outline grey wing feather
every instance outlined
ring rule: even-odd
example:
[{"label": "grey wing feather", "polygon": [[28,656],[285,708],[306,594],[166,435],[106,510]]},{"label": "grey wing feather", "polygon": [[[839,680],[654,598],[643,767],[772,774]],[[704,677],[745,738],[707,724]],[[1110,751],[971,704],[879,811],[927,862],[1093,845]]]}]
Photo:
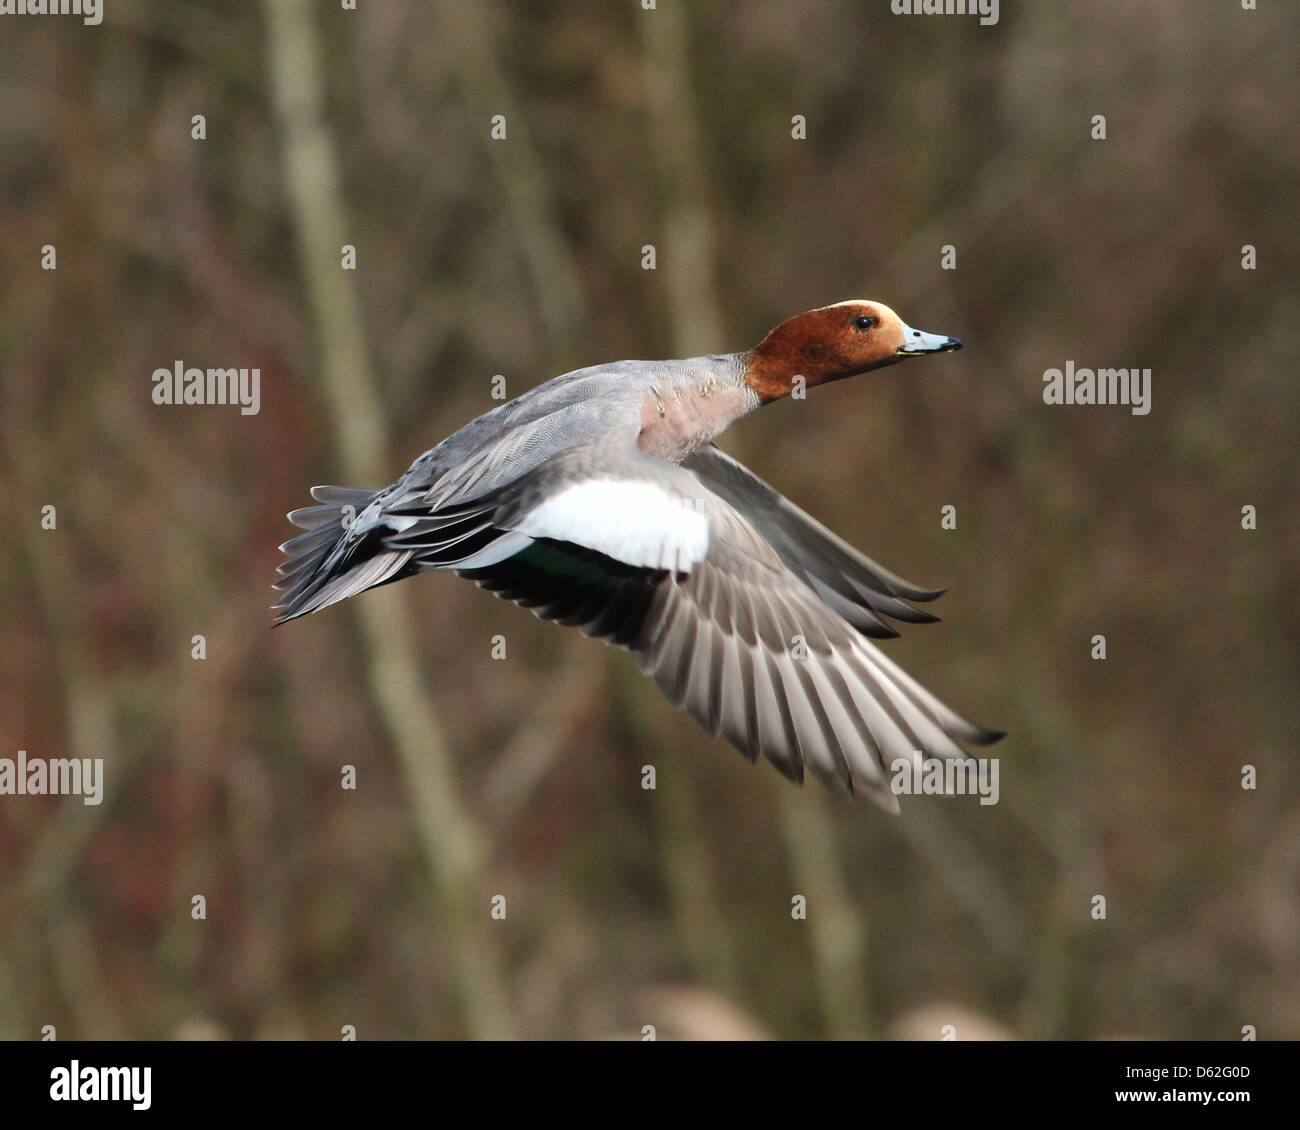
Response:
[{"label": "grey wing feather", "polygon": [[919,758],[967,759],[959,741],[985,745],[1002,735],[967,722],[902,671],[793,573],[748,521],[682,469],[665,464],[659,480],[702,502],[709,516],[711,537],[708,555],[685,576],[667,575],[660,583],[642,638],[629,647],[642,670],[652,676],[673,705],[687,710],[710,734],[721,734],[752,759],[761,751],[786,775],[801,781],[805,769],[839,792],[865,792],[891,811],[898,807],[888,781],[896,762],[915,763]]},{"label": "grey wing feather", "polygon": [[827,605],[868,635],[887,637],[898,635],[877,614],[906,622],[936,622],[938,617],[906,604],[905,600],[924,602],[938,598],[944,590],[928,590],[907,581],[860,553],[716,446],[710,445],[686,457],[682,464],[694,472],[713,492],[736,508],[774,549],[789,569],[815,591]]}]

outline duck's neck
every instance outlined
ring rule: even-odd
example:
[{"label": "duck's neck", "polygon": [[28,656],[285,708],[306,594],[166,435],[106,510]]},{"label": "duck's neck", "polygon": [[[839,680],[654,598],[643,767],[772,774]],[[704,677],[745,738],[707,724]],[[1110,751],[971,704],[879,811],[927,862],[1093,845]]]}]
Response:
[{"label": "duck's neck", "polygon": [[824,355],[824,347],[817,343],[797,345],[787,338],[772,334],[756,347],[740,355],[747,386],[757,395],[759,404],[764,405],[788,396],[794,392],[848,375],[837,372]]},{"label": "duck's neck", "polygon": [[698,367],[690,365],[650,386],[641,408],[641,427],[638,444],[648,453],[677,463],[692,451],[708,444],[731,424],[759,407],[761,400],[745,379],[745,371],[737,355],[703,359]]}]

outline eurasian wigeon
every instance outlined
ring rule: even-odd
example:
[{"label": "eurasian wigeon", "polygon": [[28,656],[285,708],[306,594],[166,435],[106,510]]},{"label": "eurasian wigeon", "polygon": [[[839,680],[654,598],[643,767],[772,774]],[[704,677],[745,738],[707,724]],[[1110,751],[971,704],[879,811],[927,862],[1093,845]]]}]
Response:
[{"label": "eurasian wigeon", "polygon": [[793,390],[864,373],[918,355],[959,349],[960,340],[913,330],[881,302],[854,300],[808,311],[778,325],[753,350],[681,360],[613,362],[557,377],[475,419],[420,457],[391,485],[381,490],[328,486],[312,488],[317,504],[289,513],[290,522],[309,531],[283,544],[280,623],[423,570],[452,570],[537,614],[627,650],[677,708],[685,708],[712,735],[722,734],[752,761],[761,750],[787,777],[802,782],[805,766],[834,789],[865,792],[894,812],[898,803],[888,783],[899,759],[965,759],[958,742],[987,745],[1003,735],[967,722],[888,659],[868,638],[898,635],[881,617],[916,624],[937,618],[911,605],[942,594],[910,583],[863,556],[714,445],[713,439],[736,420]]}]

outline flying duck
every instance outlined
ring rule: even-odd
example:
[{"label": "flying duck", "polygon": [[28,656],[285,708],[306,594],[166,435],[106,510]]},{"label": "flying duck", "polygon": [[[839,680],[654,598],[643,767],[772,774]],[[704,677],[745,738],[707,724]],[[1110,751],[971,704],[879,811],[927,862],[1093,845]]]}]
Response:
[{"label": "flying duck", "polygon": [[1004,735],[965,721],[886,656],[870,638],[898,635],[886,621],[929,623],[938,618],[914,606],[942,595],[904,580],[861,554],[717,447],[712,441],[733,422],[794,391],[867,372],[920,355],[960,349],[959,339],[913,330],[882,302],[853,300],[808,311],[778,325],[750,351],[677,360],[612,362],[560,375],[470,422],[417,459],[394,483],[382,489],[318,486],[310,491],[317,504],[290,512],[289,520],[306,532],[281,545],[279,624],[416,573],[449,569],[545,618],[625,649],[677,709],[685,708],[712,736],[723,735],[753,762],[761,751],[785,776],[801,783],[806,769],[837,792],[866,794],[891,811],[899,809],[889,781],[893,772],[929,759],[967,759],[962,743],[987,746]]}]

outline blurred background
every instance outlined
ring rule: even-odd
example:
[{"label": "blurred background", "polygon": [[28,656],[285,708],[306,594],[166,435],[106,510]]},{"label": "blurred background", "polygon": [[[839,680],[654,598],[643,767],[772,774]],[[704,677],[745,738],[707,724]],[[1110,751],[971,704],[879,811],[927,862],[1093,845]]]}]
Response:
[{"label": "blurred background", "polygon": [[[1297,184],[1295,6],[1214,0],[1003,2],[1000,21],[891,15],[889,2],[489,3],[107,0],[99,27],[71,17],[0,17],[0,473],[4,528],[0,756],[105,758],[105,801],[0,796],[0,1037],[124,1038],[380,1038],[705,1036],[848,1037],[1170,1038],[1300,1037],[1300,773],[1298,769]],[[946,587],[939,626],[910,626],[888,653],[967,716],[1002,729],[1000,803],[904,797],[902,817],[792,786],[674,713],[624,655],[539,621],[451,576],[415,578],[270,632],[276,548],[314,483],[383,486],[425,449],[491,406],[494,375],[512,396],[560,372],[605,360],[741,350],[794,312],[851,297],[881,298],[915,326],[964,338],[962,353],[841,383],[747,419],[722,444],[851,542],[912,581]],[[1065,363],[1153,369],[1153,411],[1043,405],[1041,374]],[[261,368],[261,410],[153,404],[151,373],[176,364]]]}]

